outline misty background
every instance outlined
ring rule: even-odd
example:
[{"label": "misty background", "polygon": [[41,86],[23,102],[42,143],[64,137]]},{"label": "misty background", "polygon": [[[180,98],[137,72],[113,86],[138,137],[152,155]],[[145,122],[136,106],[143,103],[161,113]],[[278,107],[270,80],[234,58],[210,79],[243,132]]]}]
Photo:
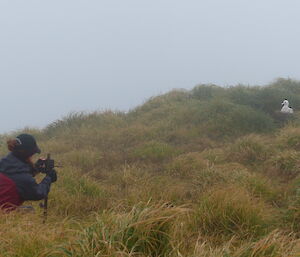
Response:
[{"label": "misty background", "polygon": [[42,127],[74,111],[117,110],[127,110],[143,103],[147,98],[177,88],[191,89],[198,83],[213,83],[223,86],[235,85],[239,83],[255,85],[266,84],[279,77],[299,79],[300,37],[299,29],[300,19],[300,1],[294,0],[190,0],[186,1],[178,0],[106,0],[53,0],[49,1],[27,0],[0,0],[0,111],[1,119],[0,132],[6,132],[26,127]]}]

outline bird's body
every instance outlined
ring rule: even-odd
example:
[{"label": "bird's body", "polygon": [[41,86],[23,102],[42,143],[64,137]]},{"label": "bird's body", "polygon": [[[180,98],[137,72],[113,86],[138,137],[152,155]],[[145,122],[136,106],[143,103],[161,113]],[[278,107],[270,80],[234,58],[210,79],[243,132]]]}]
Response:
[{"label": "bird's body", "polygon": [[282,102],[282,106],[281,111],[283,113],[287,113],[292,114],[294,112],[292,108],[290,106],[289,108],[289,103],[287,99],[286,99]]}]

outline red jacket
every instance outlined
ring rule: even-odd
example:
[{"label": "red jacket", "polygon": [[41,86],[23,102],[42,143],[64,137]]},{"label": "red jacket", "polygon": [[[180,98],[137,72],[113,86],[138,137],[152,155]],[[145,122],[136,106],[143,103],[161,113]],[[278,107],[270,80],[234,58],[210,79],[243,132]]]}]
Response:
[{"label": "red jacket", "polygon": [[20,196],[17,190],[17,186],[16,186],[15,182],[6,176],[4,174],[0,173],[0,209],[9,209],[13,210],[14,209],[18,206],[22,205],[23,201]]}]

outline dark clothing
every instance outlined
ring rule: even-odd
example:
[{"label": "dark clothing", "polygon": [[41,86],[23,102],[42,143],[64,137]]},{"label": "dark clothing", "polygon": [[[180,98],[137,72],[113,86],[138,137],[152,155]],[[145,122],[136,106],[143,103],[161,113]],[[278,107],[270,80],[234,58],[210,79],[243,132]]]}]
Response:
[{"label": "dark clothing", "polygon": [[[28,163],[23,162],[11,153],[7,155],[7,156],[0,160],[0,206],[6,203],[18,206],[22,204],[25,200],[40,200],[44,198],[48,195],[50,188],[51,182],[51,178],[47,175],[38,185],[36,182],[31,173],[31,167]],[[13,192],[17,192],[18,196],[18,200],[16,200],[16,194]]]}]

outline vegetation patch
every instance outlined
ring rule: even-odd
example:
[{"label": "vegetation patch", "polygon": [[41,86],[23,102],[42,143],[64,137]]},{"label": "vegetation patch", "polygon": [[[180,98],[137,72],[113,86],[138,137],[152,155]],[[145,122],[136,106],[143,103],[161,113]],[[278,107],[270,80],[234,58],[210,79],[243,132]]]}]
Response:
[{"label": "vegetation patch", "polygon": [[299,163],[300,154],[299,152],[292,150],[286,150],[279,153],[273,157],[267,162],[270,166],[270,170],[271,174],[276,175],[288,180],[293,178],[300,174],[300,161]]},{"label": "vegetation patch", "polygon": [[153,141],[149,142],[148,142],[141,146],[136,148],[133,152],[133,159],[138,160],[150,162],[159,162],[170,159],[171,158],[180,153],[179,152],[179,151],[173,147],[165,143]]},{"label": "vegetation patch", "polygon": [[79,239],[73,243],[61,248],[61,256],[70,256],[74,257],[89,256],[112,256],[117,252],[122,256],[150,256],[157,257],[169,256],[176,251],[175,245],[170,244],[176,230],[177,222],[182,215],[186,215],[188,209],[181,207],[170,207],[165,204],[158,206],[135,206],[128,214],[120,215],[112,213],[106,213],[98,217],[95,223],[82,231],[79,235]]},{"label": "vegetation patch", "polygon": [[267,160],[267,159],[270,155],[272,151],[270,148],[268,148],[264,142],[262,137],[255,135],[249,135],[244,137],[240,138],[230,146],[228,153],[228,159],[234,161],[250,165],[260,163]]},{"label": "vegetation patch", "polygon": [[202,198],[196,211],[195,221],[195,225],[199,230],[201,234],[220,237],[220,235],[227,236],[227,237],[236,236],[241,239],[257,237],[265,235],[272,225],[271,213],[265,205],[257,199],[253,199],[245,190],[238,188],[227,188],[229,187],[220,189],[217,188],[206,194]]},{"label": "vegetation patch", "polygon": [[201,171],[209,167],[209,162],[202,157],[200,153],[194,152],[193,153],[189,153],[180,155],[173,160],[172,161],[172,162],[168,164],[166,168],[169,175],[181,178],[191,177],[195,176],[195,173],[201,172]]}]

